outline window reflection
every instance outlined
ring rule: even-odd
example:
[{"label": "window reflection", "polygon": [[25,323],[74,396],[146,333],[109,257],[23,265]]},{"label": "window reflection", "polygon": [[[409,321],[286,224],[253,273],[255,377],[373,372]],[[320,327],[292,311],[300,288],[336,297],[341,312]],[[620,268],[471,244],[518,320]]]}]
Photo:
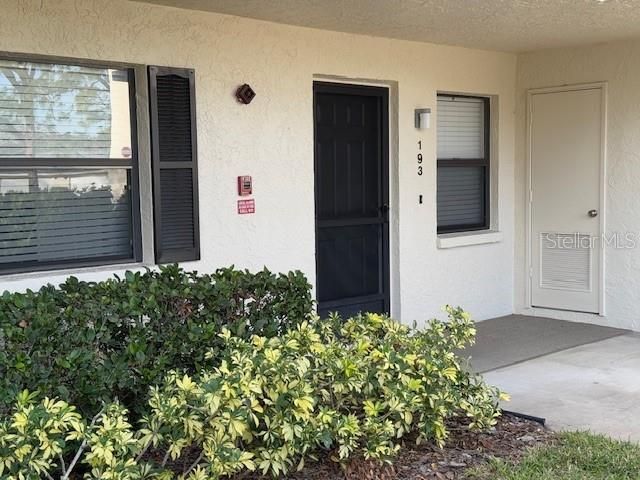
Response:
[{"label": "window reflection", "polygon": [[74,65],[62,65],[0,60],[0,158],[131,158],[130,94],[128,70],[92,68]]},{"label": "window reflection", "polygon": [[88,258],[129,258],[132,254],[132,239],[130,221],[131,210],[129,190],[129,170],[116,168],[98,169],[73,168],[69,169],[33,169],[18,171],[0,171],[0,265],[10,263],[59,262]]},{"label": "window reflection", "polygon": [[127,179],[127,170],[123,169],[105,168],[107,169],[36,169],[16,172],[0,171],[0,195],[61,190],[77,193],[108,188],[112,195],[113,201],[117,202],[126,193]]}]

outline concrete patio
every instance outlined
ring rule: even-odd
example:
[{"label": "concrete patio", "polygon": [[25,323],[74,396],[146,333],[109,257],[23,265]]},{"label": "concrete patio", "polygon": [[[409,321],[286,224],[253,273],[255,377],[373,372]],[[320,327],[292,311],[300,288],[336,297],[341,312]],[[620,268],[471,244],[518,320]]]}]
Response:
[{"label": "concrete patio", "polygon": [[640,441],[640,375],[640,335],[623,330],[535,317],[513,315],[478,323],[478,342],[469,352],[473,369],[483,373],[488,382],[499,387],[511,395],[511,401],[502,405],[505,409],[546,419],[549,428],[563,430],[589,430],[623,440]]}]

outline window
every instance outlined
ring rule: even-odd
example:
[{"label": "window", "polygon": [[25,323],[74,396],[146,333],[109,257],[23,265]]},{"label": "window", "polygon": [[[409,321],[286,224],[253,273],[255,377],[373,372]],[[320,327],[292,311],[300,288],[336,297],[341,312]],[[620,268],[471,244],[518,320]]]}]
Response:
[{"label": "window", "polygon": [[489,228],[489,174],[490,112],[489,99],[484,97],[455,96],[439,94],[437,104],[438,115],[437,128],[437,233],[447,233],[478,230]]},{"label": "window", "polygon": [[0,273],[140,260],[136,151],[134,139],[133,71],[128,69],[100,68],[66,64],[0,60]]}]

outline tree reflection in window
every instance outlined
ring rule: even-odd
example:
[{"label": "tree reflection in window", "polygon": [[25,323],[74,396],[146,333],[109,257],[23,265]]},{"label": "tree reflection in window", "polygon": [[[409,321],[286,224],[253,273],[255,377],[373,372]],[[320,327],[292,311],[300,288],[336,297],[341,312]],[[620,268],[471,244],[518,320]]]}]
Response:
[{"label": "tree reflection in window", "polygon": [[105,259],[133,259],[133,238],[131,194],[131,180],[133,163],[130,70],[91,67],[76,65],[0,60],[0,271],[30,266]]},{"label": "tree reflection in window", "polygon": [[15,172],[0,172],[0,260],[0,264],[14,263],[19,260],[23,262],[44,262],[86,258],[126,257],[130,255],[131,243],[130,220],[130,200],[126,169],[84,170],[75,169],[71,171],[42,170]]},{"label": "tree reflection in window", "polygon": [[41,64],[0,60],[0,157],[65,158],[126,158],[125,151],[131,147],[128,76],[126,70],[100,69],[69,65]]}]

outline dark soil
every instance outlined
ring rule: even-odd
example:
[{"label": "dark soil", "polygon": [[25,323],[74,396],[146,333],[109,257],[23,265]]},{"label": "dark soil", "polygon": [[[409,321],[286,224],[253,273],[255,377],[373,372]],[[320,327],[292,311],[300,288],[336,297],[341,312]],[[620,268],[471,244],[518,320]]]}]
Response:
[{"label": "dark soil", "polygon": [[[383,467],[366,461],[354,462],[346,472],[329,460],[308,464],[303,470],[286,478],[290,480],[453,480],[463,478],[468,469],[481,465],[493,458],[499,458],[509,462],[516,462],[531,447],[552,442],[555,435],[538,423],[505,413],[498,421],[496,427],[487,432],[471,432],[463,421],[449,423],[450,436],[444,449],[440,449],[430,443],[416,446],[414,442],[408,443],[400,452],[392,467]],[[233,480],[263,480],[266,478],[255,474],[245,474]]]},{"label": "dark soil", "polygon": [[[497,458],[510,462],[517,462],[528,449],[535,446],[549,443],[554,440],[554,434],[536,422],[520,418],[511,414],[503,414],[496,426],[489,431],[473,432],[468,429],[465,419],[454,420],[447,424],[450,435],[443,450],[428,442],[417,446],[414,440],[408,439],[392,466],[364,460],[353,460],[345,471],[329,458],[328,452],[324,459],[318,462],[307,461],[305,468],[301,471],[283,478],[290,480],[456,480],[464,478],[470,469],[485,464],[491,459]],[[184,471],[198,457],[198,452],[194,451],[175,462],[168,461],[167,466],[178,473]],[[230,480],[271,480],[272,477],[246,471]],[[162,456],[159,452],[152,452],[146,455],[161,463]]]},{"label": "dark soil", "polygon": [[506,413],[499,420],[495,428],[485,433],[470,432],[464,425],[451,426],[451,436],[443,450],[430,445],[407,448],[394,465],[397,474],[396,479],[409,480],[454,479],[462,478],[468,468],[482,465],[494,457],[510,462],[517,462],[528,449],[534,446],[549,443],[554,439],[554,434],[536,422],[525,420]]}]

